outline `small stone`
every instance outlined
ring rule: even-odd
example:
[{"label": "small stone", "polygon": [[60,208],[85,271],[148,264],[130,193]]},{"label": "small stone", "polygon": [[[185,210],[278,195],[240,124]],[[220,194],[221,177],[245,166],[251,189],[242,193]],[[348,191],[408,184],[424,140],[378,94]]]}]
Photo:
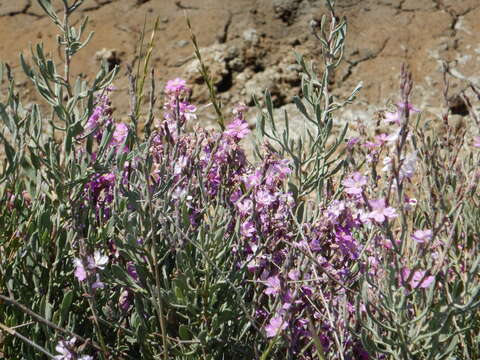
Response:
[{"label": "small stone", "polygon": [[184,40],[180,40],[175,43],[176,48],[177,47],[181,47],[182,48],[188,46],[189,42],[190,41]]},{"label": "small stone", "polygon": [[109,71],[113,70],[116,66],[121,64],[120,54],[114,49],[109,49],[103,48],[102,50],[98,51],[95,55],[96,60],[99,61],[106,61],[108,65]]},{"label": "small stone", "polygon": [[295,18],[298,7],[301,0],[273,0],[273,8],[275,13],[277,17],[288,24],[292,24]]},{"label": "small stone", "polygon": [[252,28],[249,28],[244,31],[242,35],[245,42],[246,42],[253,46],[257,45],[259,42],[259,36],[257,30]]}]

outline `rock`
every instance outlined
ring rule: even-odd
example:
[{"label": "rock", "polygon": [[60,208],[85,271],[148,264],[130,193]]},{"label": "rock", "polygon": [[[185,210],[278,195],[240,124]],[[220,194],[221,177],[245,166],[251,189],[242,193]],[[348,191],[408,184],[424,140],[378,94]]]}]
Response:
[{"label": "rock", "polygon": [[97,61],[106,61],[108,65],[109,71],[113,70],[115,66],[119,65],[121,64],[121,60],[118,52],[114,49],[109,49],[103,48],[103,49],[97,52],[96,51],[95,57]]},{"label": "rock", "polygon": [[[223,44],[215,44],[200,50],[204,64],[208,67],[209,74],[212,79],[214,84],[218,86],[227,79],[230,73],[227,63],[227,45]],[[185,66],[184,71],[184,76],[188,82],[193,82],[199,84],[203,83],[203,78],[199,71],[200,64],[198,60],[194,59]]]},{"label": "rock", "polygon": [[249,28],[244,31],[242,35],[245,42],[249,44],[247,45],[253,46],[257,45],[259,42],[259,38],[257,30],[252,28]]},{"label": "rock", "polygon": [[6,16],[6,15],[10,16],[24,12],[29,8],[30,1],[26,0],[19,0],[15,1],[9,0],[2,0],[4,1],[0,1],[0,16]]},{"label": "rock", "polygon": [[270,91],[274,105],[277,107],[281,105],[283,101],[283,97],[282,92],[278,85],[280,81],[280,78],[278,72],[278,68],[273,66],[266,69],[265,71],[257,73],[250,79],[246,82],[244,86],[246,98],[246,104],[254,105],[253,96],[260,100],[262,99],[266,88]]},{"label": "rock", "polygon": [[276,15],[280,19],[288,24],[292,24],[295,19],[295,16],[298,9],[299,5],[302,0],[273,0],[273,8]]}]

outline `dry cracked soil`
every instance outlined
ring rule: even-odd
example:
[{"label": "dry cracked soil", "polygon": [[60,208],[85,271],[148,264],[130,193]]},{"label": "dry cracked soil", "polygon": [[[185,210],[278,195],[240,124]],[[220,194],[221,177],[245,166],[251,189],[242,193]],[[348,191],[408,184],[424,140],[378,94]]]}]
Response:
[{"label": "dry cracked soil", "polygon": [[[320,62],[320,45],[310,33],[309,22],[327,11],[322,0],[86,0],[73,19],[78,22],[84,15],[90,18],[90,28],[95,34],[90,44],[77,55],[73,64],[75,74],[90,78],[94,77],[101,59],[120,66],[114,99],[118,119],[126,117],[129,110],[127,64],[134,64],[138,57],[138,44],[145,22],[147,34],[152,29],[155,17],[159,16],[160,24],[152,60],[159,89],[166,80],[179,76],[185,77],[193,88],[193,99],[205,105],[208,101],[207,91],[198,72],[185,19],[186,13],[190,19],[221,100],[227,107],[239,101],[252,105],[252,94],[261,95],[265,87],[271,91],[277,111],[288,110],[295,114],[290,100],[299,93],[299,77],[294,52],[302,53],[309,59]],[[471,84],[480,85],[480,0],[336,0],[337,15],[347,17],[348,27],[345,60],[332,80],[335,96],[344,96],[360,82],[364,84],[355,104],[341,114],[340,121],[350,123],[352,128],[370,126],[375,112],[398,100],[399,73],[402,63],[407,64],[412,71],[415,84],[413,95],[415,105],[423,109],[426,117],[439,118],[445,103],[443,95],[443,66],[449,67],[451,111],[461,117],[468,113],[462,103],[454,102],[455,96]],[[35,0],[0,0],[0,61],[9,63],[13,69],[25,103],[35,100],[33,87],[22,74],[18,55],[21,51],[28,56],[32,44],[43,41],[46,50],[61,64],[62,58],[56,47],[56,28],[43,13]],[[206,124],[213,118],[207,106],[199,110]],[[61,0],[51,0],[60,11]],[[252,106],[251,119],[256,114]]]}]

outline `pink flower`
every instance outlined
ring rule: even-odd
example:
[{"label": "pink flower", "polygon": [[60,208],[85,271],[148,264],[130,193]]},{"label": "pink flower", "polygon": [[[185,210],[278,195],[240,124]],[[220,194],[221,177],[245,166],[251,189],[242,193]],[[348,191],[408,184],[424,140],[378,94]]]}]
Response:
[{"label": "pink flower", "polygon": [[187,90],[186,83],[187,82],[183,79],[179,78],[174,78],[176,79],[170,80],[168,81],[165,87],[165,90],[168,95],[178,95]]},{"label": "pink flower", "polygon": [[85,280],[87,276],[87,274],[85,268],[81,259],[75,258],[74,260],[75,268],[76,266],[74,273],[75,277],[81,282]]},{"label": "pink flower", "polygon": [[278,180],[285,180],[291,172],[291,170],[289,166],[289,161],[286,159],[282,160],[281,160],[273,162],[269,165],[266,175],[266,182],[268,186],[272,185]]},{"label": "pink flower", "polygon": [[237,117],[243,118],[243,113],[247,111],[248,110],[248,106],[247,106],[243,103],[238,103],[233,109],[232,111],[234,115],[239,116]]},{"label": "pink flower", "polygon": [[387,207],[385,199],[381,198],[382,199],[370,200],[368,201],[370,206],[372,210],[368,215],[369,218],[379,223],[383,223],[387,219],[394,218],[398,216],[395,209],[391,207]]},{"label": "pink flower", "polygon": [[432,230],[426,229],[428,230],[417,230],[412,234],[412,238],[417,241],[417,242],[422,244],[432,239]]},{"label": "pink flower", "polygon": [[260,170],[256,170],[253,174],[249,175],[244,178],[244,183],[247,188],[248,189],[260,185],[262,178],[262,173]]},{"label": "pink flower", "polygon": [[387,123],[394,123],[398,125],[400,124],[400,115],[398,111],[393,113],[391,112],[387,112],[385,115],[384,122]]},{"label": "pink flower", "polygon": [[227,126],[227,128],[224,133],[225,135],[233,138],[237,140],[239,140],[245,137],[246,135],[250,133],[250,130],[247,122],[241,119],[237,118]]},{"label": "pink flower", "polygon": [[277,336],[279,332],[287,328],[287,323],[282,317],[277,315],[271,318],[268,325],[265,328],[267,337],[271,338]]},{"label": "pink flower", "polygon": [[480,136],[476,136],[475,138],[474,136],[474,141],[473,146],[479,148],[480,148]]},{"label": "pink flower", "polygon": [[347,142],[347,144],[346,144],[349,149],[353,148],[360,140],[358,137],[354,137],[350,138]]},{"label": "pink flower", "polygon": [[255,196],[258,205],[262,207],[267,207],[271,205],[276,199],[269,191],[265,190],[259,190],[256,194],[256,198]]},{"label": "pink flower", "polygon": [[414,271],[412,276],[410,269],[404,267],[401,272],[402,280],[404,283],[408,280],[408,283],[412,289],[421,288],[427,288],[431,286],[435,279],[435,277],[431,275],[426,277],[426,271],[422,270],[418,270]]},{"label": "pink flower", "polygon": [[252,211],[253,207],[253,203],[251,200],[247,199],[245,199],[245,200],[237,202],[236,205],[239,212],[241,216],[244,216],[248,214]]},{"label": "pink flower", "polygon": [[113,146],[117,146],[123,144],[123,143],[127,137],[129,131],[128,126],[123,123],[117,123],[116,125],[115,123],[115,128],[114,132],[112,136],[111,143]]},{"label": "pink flower", "polygon": [[408,103],[398,102],[397,105],[400,109],[404,109],[406,105],[410,112],[414,112],[416,113],[420,112],[420,109],[415,108],[412,104]]},{"label": "pink flower", "polygon": [[354,195],[360,195],[362,192],[362,187],[366,185],[367,183],[367,178],[364,176],[359,172],[354,172],[354,173],[350,175],[350,177],[344,180],[343,180],[342,184],[345,188],[344,190],[347,194]]},{"label": "pink flower", "polygon": [[375,137],[375,138],[380,146],[383,146],[387,141],[388,143],[388,135],[384,133],[383,133],[376,136]]},{"label": "pink flower", "polygon": [[264,292],[267,295],[275,295],[279,293],[281,289],[281,283],[278,275],[274,276],[272,276],[267,279],[266,282],[267,287]]}]

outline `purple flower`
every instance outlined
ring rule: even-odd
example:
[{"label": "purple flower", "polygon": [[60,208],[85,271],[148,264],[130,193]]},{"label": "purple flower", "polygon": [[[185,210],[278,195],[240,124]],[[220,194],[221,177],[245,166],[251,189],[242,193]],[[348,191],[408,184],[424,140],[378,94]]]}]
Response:
[{"label": "purple flower", "polygon": [[75,269],[74,274],[77,279],[81,282],[85,280],[87,276],[87,274],[85,268],[81,259],[75,258],[74,259]]},{"label": "purple flower", "polygon": [[422,244],[432,239],[432,230],[428,229],[424,230],[417,230],[412,234],[412,238],[417,241],[417,242]]},{"label": "purple flower", "polygon": [[115,123],[115,128],[111,141],[111,145],[116,146],[123,144],[128,135],[129,130],[127,125],[123,123],[117,123],[116,125]]},{"label": "purple flower", "polygon": [[361,140],[357,137],[354,137],[350,138],[347,142],[347,146],[350,150],[351,149]]},{"label": "purple flower", "polygon": [[127,311],[128,310],[130,306],[131,298],[132,297],[129,291],[127,290],[123,290],[119,298],[119,304],[121,308],[123,311]]},{"label": "purple flower", "polygon": [[274,203],[276,199],[268,190],[259,190],[256,194],[255,198],[257,202],[257,204],[261,207],[267,207]]},{"label": "purple flower", "polygon": [[344,190],[347,194],[354,195],[360,195],[362,192],[362,187],[366,185],[367,183],[367,178],[364,176],[359,172],[354,172],[350,177],[344,180],[343,180],[342,184],[345,188]]},{"label": "purple flower", "polygon": [[268,186],[272,186],[278,181],[282,181],[286,179],[291,172],[289,165],[289,161],[286,159],[282,160],[274,161],[270,163],[266,174],[266,183]]},{"label": "purple flower", "polygon": [[260,185],[262,178],[262,174],[260,170],[256,170],[254,173],[249,175],[244,178],[244,183],[247,188],[248,189]]},{"label": "purple flower", "polygon": [[264,292],[267,295],[275,295],[279,293],[281,289],[281,284],[280,279],[278,275],[274,276],[272,276],[267,279],[265,283],[267,287]]},{"label": "purple flower", "polygon": [[241,216],[245,216],[249,214],[250,214],[253,209],[253,202],[249,199],[245,199],[245,200],[237,202],[236,205],[239,212]]},{"label": "purple flower", "polygon": [[255,226],[254,225],[252,221],[246,221],[241,225],[240,230],[241,235],[247,237],[247,238],[252,237],[256,232]]},{"label": "purple flower", "polygon": [[267,337],[271,338],[277,336],[279,332],[287,328],[287,323],[283,318],[283,317],[277,315],[271,318],[268,325],[267,324],[265,328]]},{"label": "purple flower", "polygon": [[92,289],[102,289],[106,286],[105,285],[100,279],[100,276],[97,272],[96,276],[96,280],[92,285]]}]

